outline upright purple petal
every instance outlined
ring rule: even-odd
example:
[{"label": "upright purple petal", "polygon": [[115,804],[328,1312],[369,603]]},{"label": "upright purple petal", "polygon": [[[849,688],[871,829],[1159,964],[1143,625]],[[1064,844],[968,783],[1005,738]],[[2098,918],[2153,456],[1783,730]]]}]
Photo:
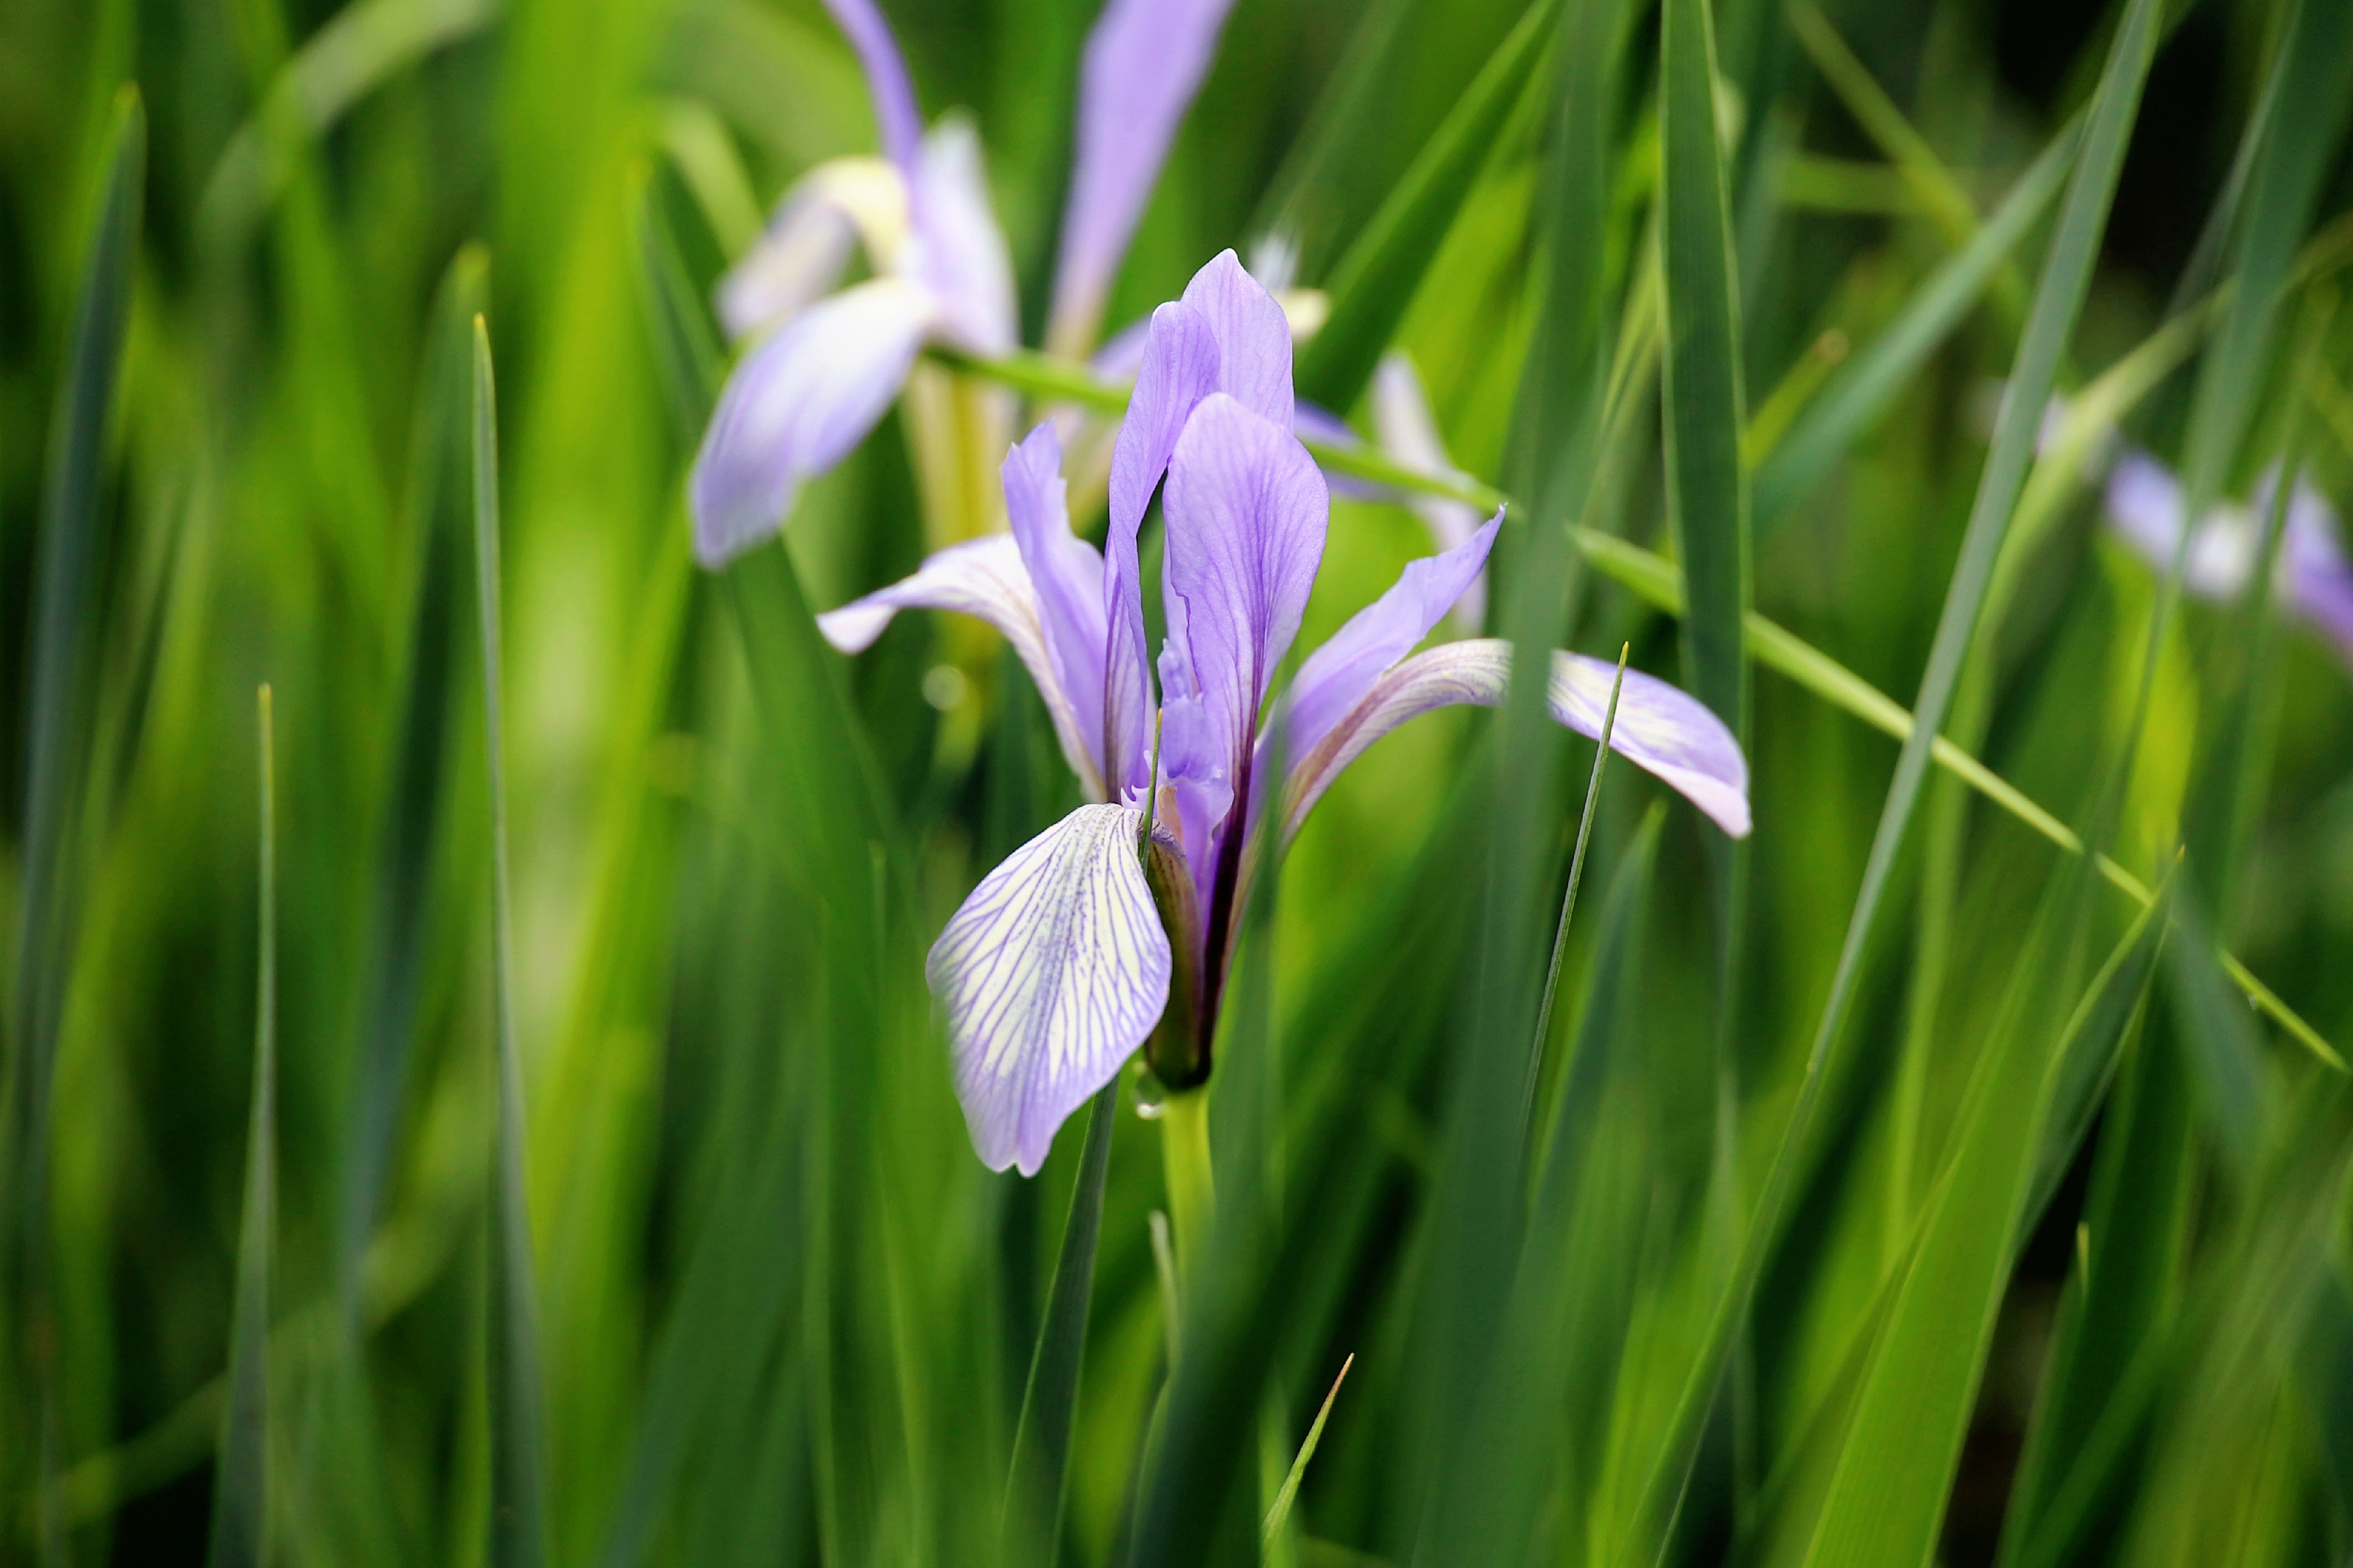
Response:
[{"label": "upright purple petal", "polygon": [[[1382,357],[1369,394],[1373,422],[1381,447],[1398,463],[1417,472],[1438,478],[1459,478],[1431,413],[1424,388],[1410,358],[1399,350]],[[1418,493],[1404,498],[1404,503],[1421,521],[1441,550],[1452,550],[1466,541],[1481,526],[1477,510],[1466,503]],[[1484,622],[1485,587],[1482,578],[1473,580],[1457,603],[1454,617],[1462,635],[1473,635]]]},{"label": "upright purple petal", "polygon": [[[1324,551],[1329,499],[1318,469],[1288,431],[1220,392],[1205,399],[1187,424],[1172,458],[1165,505],[1167,530],[1163,583],[1168,644],[1161,661],[1164,709],[1163,776],[1244,794],[1263,699],[1297,632]],[[1186,822],[1186,850],[1198,876],[1217,857],[1218,839]],[[1186,745],[1180,750],[1168,737],[1181,717]]]},{"label": "upright purple petal", "polygon": [[1107,637],[1104,731],[1109,763],[1124,797],[1141,798],[1150,786],[1149,733],[1152,695],[1142,602],[1138,539],[1141,523],[1186,419],[1215,382],[1219,353],[1206,321],[1193,309],[1178,300],[1159,306],[1152,318],[1133,395],[1115,440],[1111,479],[1104,590]]},{"label": "upright purple petal", "polygon": [[855,287],[812,306],[746,356],[729,378],[699,452],[691,482],[696,555],[713,569],[781,526],[803,480],[834,466],[860,442],[897,395],[934,319],[934,303],[924,290],[898,279],[880,279]]},{"label": "upright purple petal", "polygon": [[1306,755],[1385,673],[1426,637],[1482,572],[1504,514],[1500,511],[1462,543],[1440,554],[1408,563],[1390,590],[1349,620],[1303,664],[1292,684],[1288,744],[1293,754]]},{"label": "upright purple petal", "polygon": [[1281,305],[1242,266],[1229,247],[1204,265],[1188,283],[1181,300],[1202,314],[1219,348],[1219,361],[1213,390],[1228,394],[1248,408],[1288,431],[1292,427],[1293,410],[1292,334]]},{"label": "upright purple petal", "polygon": [[872,0],[825,0],[825,5],[858,54],[868,79],[883,153],[913,181],[915,173],[922,133],[922,122],[912,84],[890,26]]},{"label": "upright purple petal", "polygon": [[1082,68],[1074,164],[1061,233],[1049,341],[1057,353],[1083,355],[1094,339],[1109,290],[1180,123],[1206,73],[1231,0],[1108,0],[1089,37]]},{"label": "upright purple petal", "polygon": [[[1407,721],[1444,705],[1500,703],[1509,682],[1512,647],[1504,640],[1481,638],[1441,645],[1409,659],[1386,674],[1291,769],[1285,792],[1284,830],[1294,833],[1334,779],[1371,745]],[[1629,669],[1611,735],[1611,749],[1677,789],[1733,837],[1746,837],[1751,826],[1746,761],[1730,731],[1704,704],[1669,683]],[[1599,734],[1616,668],[1614,664],[1556,650],[1549,684],[1549,705],[1556,720],[1590,738]]]},{"label": "upright purple petal", "polygon": [[1001,533],[952,546],[932,554],[913,575],[816,618],[820,634],[847,655],[861,652],[876,640],[899,611],[918,608],[950,611],[978,617],[1003,636],[1031,677],[1053,722],[1063,754],[1090,795],[1100,799],[1104,791],[1080,705],[1074,702],[1051,651],[1038,593],[1015,537]]},{"label": "upright purple petal", "polygon": [[1013,1165],[1031,1176],[1043,1165],[1059,1125],[1113,1079],[1157,1023],[1167,1001],[1172,955],[1138,858],[1145,814],[1129,806],[1085,805],[1018,850],[984,879],[950,921],[928,957],[926,977],[946,1016],[957,1093],[976,1150],[991,1170]]},{"label": "upright purple petal", "polygon": [[950,115],[923,142],[910,201],[913,233],[907,270],[940,300],[944,329],[959,346],[979,353],[1002,353],[1018,345],[1018,320],[1012,269],[1007,245],[989,200],[979,141],[968,119]]},{"label": "upright purple petal", "polygon": [[1008,454],[1000,472],[1012,531],[1034,589],[1045,645],[1060,689],[1069,695],[1085,750],[1103,770],[1102,738],[1103,710],[1097,697],[1103,691],[1106,639],[1103,556],[1091,544],[1074,536],[1070,526],[1060,444],[1052,423],[1041,423]]}]

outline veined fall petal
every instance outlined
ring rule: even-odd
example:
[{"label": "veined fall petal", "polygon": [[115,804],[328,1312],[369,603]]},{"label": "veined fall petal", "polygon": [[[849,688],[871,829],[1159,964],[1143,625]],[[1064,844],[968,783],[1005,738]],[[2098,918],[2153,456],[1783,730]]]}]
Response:
[{"label": "veined fall petal", "polygon": [[957,1092],[976,1149],[985,1164],[1032,1175],[1043,1165],[1058,1126],[1112,1079],[1158,1023],[1167,1000],[1173,957],[1139,858],[1145,814],[1130,806],[1099,805],[1083,806],[1018,849],[983,880],[948,923],[926,962],[926,977],[945,1015]]}]

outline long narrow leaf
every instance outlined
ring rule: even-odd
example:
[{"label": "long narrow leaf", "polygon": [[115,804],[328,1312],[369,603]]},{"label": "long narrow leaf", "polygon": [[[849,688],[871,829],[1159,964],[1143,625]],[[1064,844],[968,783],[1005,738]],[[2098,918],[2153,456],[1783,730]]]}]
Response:
[{"label": "long narrow leaf", "polygon": [[524,1166],[522,1080],[512,1005],[513,967],[501,693],[499,480],[495,384],[486,323],[479,314],[474,319],[474,489],[477,578],[484,686],[485,748],[491,826],[495,1110],[490,1199],[491,1353],[489,1358],[491,1471],[489,1557],[490,1568],[539,1568],[546,1561],[544,1461],[541,1359]]},{"label": "long narrow leaf", "polygon": [[232,1317],[228,1400],[223,1408],[207,1559],[213,1568],[264,1568],[269,1554],[269,1313],[276,1203],[276,993],[277,989],[275,758],[271,689],[265,684],[259,691],[259,827],[258,1004],[246,1180],[240,1224],[236,1298]]},{"label": "long narrow leaf", "polygon": [[1908,828],[2009,520],[2026,476],[2044,405],[2082,304],[2153,51],[2157,7],[2151,0],[2134,0],[2117,36],[2087,124],[2084,152],[2078,163],[2008,388],[1915,710],[1915,724],[1900,754],[1797,1100],[1743,1241],[1742,1252],[1689,1377],[1646,1500],[1651,1517],[1663,1522],[1679,1508],[1704,1415],[1761,1268],[1779,1232],[1796,1152],[1805,1142],[1831,1049],[1843,1035],[1869,937]]}]

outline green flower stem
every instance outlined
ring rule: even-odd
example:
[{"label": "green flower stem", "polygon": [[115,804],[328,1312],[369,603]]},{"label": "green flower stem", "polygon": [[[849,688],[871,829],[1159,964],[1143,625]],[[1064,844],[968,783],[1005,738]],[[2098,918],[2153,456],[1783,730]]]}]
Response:
[{"label": "green flower stem", "polygon": [[1207,1121],[1207,1088],[1169,1094],[1162,1103],[1160,1118],[1165,1174],[1180,1281],[1189,1282],[1194,1276],[1216,1202]]}]

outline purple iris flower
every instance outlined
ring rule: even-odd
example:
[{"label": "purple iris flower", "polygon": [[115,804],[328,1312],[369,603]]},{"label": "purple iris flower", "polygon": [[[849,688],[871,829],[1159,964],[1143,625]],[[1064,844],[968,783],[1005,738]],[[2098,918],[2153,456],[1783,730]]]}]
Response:
[{"label": "purple iris flower", "polygon": [[[2286,508],[2276,561],[2275,590],[2287,611],[2325,636],[2348,665],[2353,665],[2353,570],[2342,547],[2337,514],[2311,483],[2299,478]],[[2168,568],[2182,532],[2184,502],[2176,476],[2146,452],[2127,449],[2111,469],[2105,491],[2105,507],[2119,536],[2161,570]],[[2233,600],[2242,593],[2254,568],[2263,519],[2270,509],[2278,478],[2276,470],[2263,478],[2252,506],[2221,505],[2211,508],[2190,536],[2182,583],[2189,593],[2210,600]]]},{"label": "purple iris flower", "polygon": [[[1408,564],[1396,584],[1306,658],[1280,699],[1273,683],[1297,634],[1324,551],[1329,501],[1324,479],[1294,435],[1290,335],[1281,308],[1227,251],[1199,271],[1180,299],[1156,310],[1113,462],[1108,552],[1100,553],[1071,532],[1055,428],[1043,423],[1008,454],[1001,473],[1012,531],[940,551],[913,577],[818,618],[835,647],[860,651],[902,608],[950,608],[982,617],[1004,634],[1041,691],[1065,755],[1094,799],[1020,848],[983,879],[932,949],[926,973],[947,1018],[957,1091],[979,1156],[992,1168],[1038,1172],[1060,1124],[1106,1083],[1165,1019],[1189,1020],[1202,1070],[1251,861],[1246,846],[1271,826],[1292,835],[1335,777],[1377,741],[1409,719],[1446,704],[1499,702],[1509,679],[1510,645],[1491,638],[1446,643],[1412,654],[1483,569],[1502,513],[1451,550]],[[1666,682],[1629,671],[1613,730],[1613,748],[1677,788],[1734,837],[1749,830],[1746,763],[1733,736],[1703,705]],[[1611,663],[1556,651],[1548,688],[1555,718],[1588,736],[1599,735],[1615,670]],[[1164,495],[1166,639],[1155,674],[1146,658],[1137,537],[1154,491]],[[1160,790],[1148,879],[1141,862],[1157,700]],[[1280,701],[1285,713],[1282,776],[1269,776],[1269,720]]]},{"label": "purple iris flower", "polygon": [[[775,531],[790,512],[801,483],[838,464],[868,435],[906,384],[922,348],[933,342],[989,356],[1015,348],[1019,334],[1011,266],[987,194],[978,142],[968,121],[951,116],[925,134],[904,63],[874,0],[825,0],[866,68],[885,157],[839,159],[814,169],[787,194],[765,235],[721,283],[719,309],[731,335],[755,341],[727,382],[701,447],[690,483],[697,557],[715,568]],[[1203,79],[1231,0],[1109,0],[1090,36],[1082,62],[1074,165],[1060,240],[1049,341],[1058,352],[1082,358],[1098,330],[1106,297],[1179,123]],[[838,293],[832,288],[861,240],[875,276]],[[1010,429],[1008,402],[997,429]]]}]

